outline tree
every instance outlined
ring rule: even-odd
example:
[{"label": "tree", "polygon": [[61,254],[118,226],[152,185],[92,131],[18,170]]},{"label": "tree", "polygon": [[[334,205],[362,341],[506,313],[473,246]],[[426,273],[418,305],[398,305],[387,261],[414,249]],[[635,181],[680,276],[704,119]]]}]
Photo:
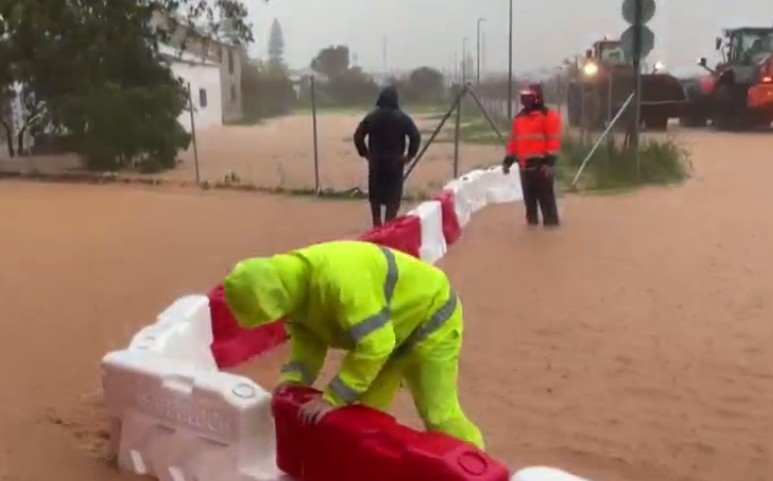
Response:
[{"label": "tree", "polygon": [[443,74],[436,69],[425,66],[413,70],[409,75],[407,85],[407,95],[411,100],[423,102],[435,102],[440,101],[444,98],[445,92],[445,79]]},{"label": "tree", "polygon": [[331,79],[338,76],[342,75],[349,70],[350,64],[350,51],[348,47],[344,45],[337,45],[328,47],[321,50],[314,58],[311,63],[311,67],[316,71],[323,74]]},{"label": "tree", "polygon": [[268,68],[273,71],[284,72],[285,68],[284,55],[285,43],[281,25],[277,19],[274,19],[270,29],[268,44]]},{"label": "tree", "polygon": [[322,96],[328,100],[342,104],[351,104],[367,102],[372,102],[378,92],[378,87],[374,80],[357,66],[352,66],[350,59],[350,51],[347,45],[337,45],[321,49],[311,62],[312,69],[326,77],[326,82],[318,82]]},{"label": "tree", "polygon": [[170,42],[171,32],[157,27],[159,17],[168,26],[183,14],[192,27],[184,31],[207,35],[220,31],[227,22],[235,41],[244,43],[252,40],[244,4],[238,0],[130,0],[118,2],[103,0],[84,2],[77,0],[4,0],[0,5],[0,89],[6,90],[21,84],[24,103],[32,102],[41,110],[29,116],[31,130],[41,130],[39,123],[45,121],[47,129],[66,131],[73,137],[73,145],[88,167],[96,169],[116,169],[135,166],[150,170],[175,166],[177,151],[188,147],[189,138],[175,120],[187,105],[187,95],[180,81],[174,77],[168,64],[163,63],[159,45]]},{"label": "tree", "polygon": [[254,122],[263,118],[288,114],[297,100],[295,89],[292,82],[285,73],[279,74],[272,72],[270,68],[258,61],[252,60],[242,67],[241,85],[242,89],[243,109],[245,120],[249,122]]},{"label": "tree", "polygon": [[378,93],[379,89],[373,78],[362,71],[360,67],[353,67],[330,79],[329,83],[325,87],[325,92],[331,100],[333,100],[340,104],[360,104],[374,102]]}]

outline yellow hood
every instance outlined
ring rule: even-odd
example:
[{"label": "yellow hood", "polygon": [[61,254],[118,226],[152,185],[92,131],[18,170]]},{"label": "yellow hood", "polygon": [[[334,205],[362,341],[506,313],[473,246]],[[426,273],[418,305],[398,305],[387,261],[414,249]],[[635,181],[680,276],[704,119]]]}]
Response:
[{"label": "yellow hood", "polygon": [[291,254],[263,258],[254,258],[240,261],[225,279],[224,283],[225,299],[231,311],[240,325],[246,328],[253,328],[266,323],[277,321],[290,315],[304,302],[305,292],[305,264],[302,259]]}]

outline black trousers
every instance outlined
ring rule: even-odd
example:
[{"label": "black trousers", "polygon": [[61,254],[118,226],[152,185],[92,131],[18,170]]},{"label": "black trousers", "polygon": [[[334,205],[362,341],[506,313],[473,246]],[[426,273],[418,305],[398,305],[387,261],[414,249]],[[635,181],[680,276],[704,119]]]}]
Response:
[{"label": "black trousers", "polygon": [[529,225],[539,225],[539,212],[541,211],[544,226],[556,226],[560,224],[554,185],[554,177],[545,175],[541,168],[537,167],[521,169],[520,174],[526,212],[526,220]]},{"label": "black trousers", "polygon": [[[381,165],[375,162],[370,163],[368,174],[368,194],[372,217],[373,226],[379,226],[396,218],[401,205],[403,190],[403,170],[402,165],[393,165],[382,161]],[[384,210],[382,218],[382,207]]]}]

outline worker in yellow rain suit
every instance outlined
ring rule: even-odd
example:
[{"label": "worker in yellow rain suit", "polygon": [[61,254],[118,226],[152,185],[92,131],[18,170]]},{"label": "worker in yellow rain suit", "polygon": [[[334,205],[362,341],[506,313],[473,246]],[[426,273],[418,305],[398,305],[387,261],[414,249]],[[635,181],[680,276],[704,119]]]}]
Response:
[{"label": "worker in yellow rain suit", "polygon": [[273,257],[247,259],[238,263],[224,281],[226,301],[241,326],[249,328],[288,317],[287,327],[291,340],[290,359],[282,370],[282,383],[313,384],[322,367],[329,347],[348,351],[337,374],[328,385],[323,394],[302,407],[301,416],[308,421],[317,422],[334,407],[355,403],[361,403],[384,411],[388,409],[403,379],[413,396],[414,402],[427,430],[439,431],[483,448],[481,431],[465,416],[460,406],[457,393],[458,359],[462,343],[463,325],[462,306],[456,294],[452,292],[446,275],[436,267],[401,252],[361,241],[336,241],[318,244]]}]

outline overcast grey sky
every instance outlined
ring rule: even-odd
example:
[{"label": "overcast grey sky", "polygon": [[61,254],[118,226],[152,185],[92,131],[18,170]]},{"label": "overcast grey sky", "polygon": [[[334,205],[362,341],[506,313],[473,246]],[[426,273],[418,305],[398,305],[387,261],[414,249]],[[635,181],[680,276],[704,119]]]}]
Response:
[{"label": "overcast grey sky", "polygon": [[[464,37],[468,37],[468,48],[475,52],[476,18],[484,17],[486,71],[507,71],[508,0],[270,0],[267,4],[259,0],[248,0],[257,42],[252,51],[265,55],[269,27],[275,17],[281,22],[285,36],[287,61],[291,67],[305,67],[320,48],[333,44],[347,44],[358,57],[358,64],[368,70],[383,70],[382,41],[386,38],[388,68],[401,70],[423,65],[452,69],[454,53],[461,52]],[[514,63],[516,72],[558,65],[563,58],[580,53],[603,34],[618,35],[626,26],[621,17],[621,0],[514,0]],[[656,47],[649,59],[662,61],[672,68],[692,65],[697,57],[714,55],[713,40],[723,27],[773,25],[773,2],[766,0],[659,0],[656,15],[650,25],[656,35]]]}]

